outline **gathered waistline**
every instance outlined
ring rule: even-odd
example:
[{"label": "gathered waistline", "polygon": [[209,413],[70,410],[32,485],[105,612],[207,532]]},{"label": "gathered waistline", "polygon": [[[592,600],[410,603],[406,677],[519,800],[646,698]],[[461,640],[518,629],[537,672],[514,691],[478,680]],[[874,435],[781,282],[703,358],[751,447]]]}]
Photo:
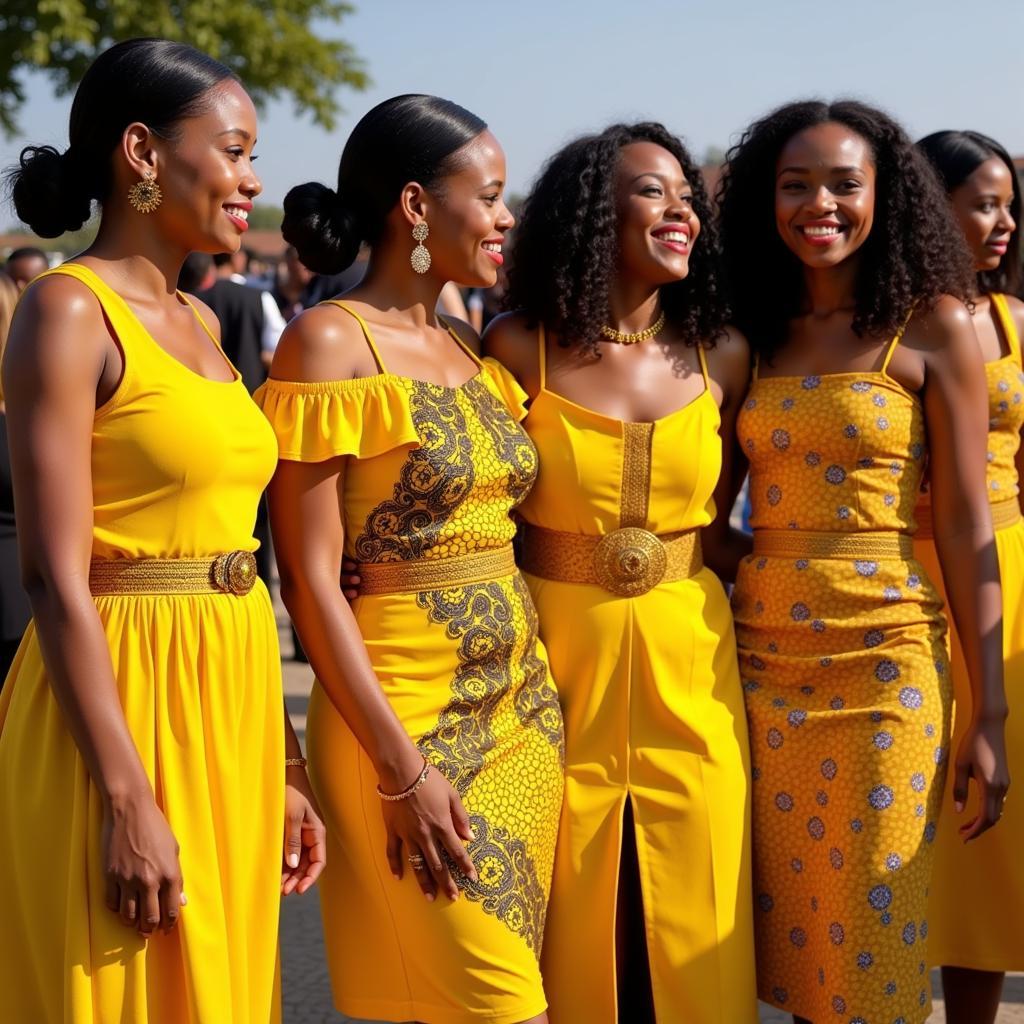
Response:
[{"label": "gathered waistline", "polygon": [[509,544],[499,548],[487,549],[456,556],[385,562],[363,562],[358,564],[357,572],[360,577],[359,595],[374,595],[423,592],[463,586],[491,581],[512,575],[516,570],[513,546]]},{"label": "gathered waistline", "polygon": [[913,557],[913,539],[910,534],[896,531],[878,531],[850,533],[843,532],[762,529],[754,531],[754,556],[819,559],[860,559],[905,560]]},{"label": "gathered waistline", "polygon": [[[994,531],[999,531],[1015,524],[1022,519],[1019,501],[1017,497],[1002,499],[989,503]],[[930,507],[926,514],[921,516],[915,538],[923,540],[934,540],[933,522]]]},{"label": "gathered waistline", "polygon": [[251,592],[257,578],[255,557],[251,551],[237,550],[216,556],[203,558],[93,558],[90,564],[89,584],[93,596],[222,593],[243,596]]}]

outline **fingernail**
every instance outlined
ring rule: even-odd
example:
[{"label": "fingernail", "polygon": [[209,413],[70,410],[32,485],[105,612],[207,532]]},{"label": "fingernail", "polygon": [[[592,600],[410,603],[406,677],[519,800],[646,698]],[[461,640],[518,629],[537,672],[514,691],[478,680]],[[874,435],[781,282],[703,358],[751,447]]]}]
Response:
[{"label": "fingernail", "polygon": [[287,859],[287,863],[288,863],[290,867],[294,868],[298,867],[299,861],[298,855],[294,854],[290,854]]},{"label": "fingernail", "polygon": [[180,902],[182,906],[187,905],[188,899],[184,892],[182,892],[180,898]]},{"label": "fingernail", "polygon": [[426,892],[425,897],[428,902],[432,902],[436,899],[433,893],[427,893]]},{"label": "fingernail", "polygon": [[962,801],[955,801],[955,809],[957,813],[963,812],[964,806]]}]

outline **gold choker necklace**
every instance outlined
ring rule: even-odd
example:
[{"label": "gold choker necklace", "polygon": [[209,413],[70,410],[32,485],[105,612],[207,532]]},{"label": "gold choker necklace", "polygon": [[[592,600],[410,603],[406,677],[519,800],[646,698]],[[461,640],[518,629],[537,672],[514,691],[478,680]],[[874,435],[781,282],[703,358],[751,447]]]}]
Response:
[{"label": "gold choker necklace", "polygon": [[644,330],[631,333],[619,331],[606,325],[602,326],[600,332],[602,337],[617,344],[632,345],[651,339],[660,333],[666,323],[666,315],[663,310],[656,321],[650,326]]}]

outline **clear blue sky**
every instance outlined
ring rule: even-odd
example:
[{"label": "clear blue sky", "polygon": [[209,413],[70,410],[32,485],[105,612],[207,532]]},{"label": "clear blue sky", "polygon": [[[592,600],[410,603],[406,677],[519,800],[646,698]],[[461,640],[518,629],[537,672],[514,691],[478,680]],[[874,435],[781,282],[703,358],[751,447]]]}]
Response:
[{"label": "clear blue sky", "polygon": [[[456,100],[486,119],[507,150],[510,188],[524,192],[547,155],[573,136],[619,119],[660,119],[685,138],[698,158],[708,146],[726,146],[752,119],[781,102],[805,96],[853,96],[880,105],[899,118],[914,138],[940,128],[972,128],[995,136],[1015,154],[1024,154],[1024,8],[1022,0],[862,0],[854,5],[816,0],[571,0],[524,0],[495,4],[466,0],[354,0],[358,12],[324,32],[348,39],[366,60],[374,82],[368,92],[342,94],[346,111],[336,132],[329,133],[296,116],[288,101],[272,104],[261,121],[259,149],[265,201],[279,204],[290,185],[313,178],[333,184],[344,137],[360,115],[381,99],[402,92],[431,92]],[[55,99],[44,77],[31,76],[29,101],[21,117],[25,138],[0,142],[0,165],[10,164],[26,141],[65,145],[70,97]]]}]

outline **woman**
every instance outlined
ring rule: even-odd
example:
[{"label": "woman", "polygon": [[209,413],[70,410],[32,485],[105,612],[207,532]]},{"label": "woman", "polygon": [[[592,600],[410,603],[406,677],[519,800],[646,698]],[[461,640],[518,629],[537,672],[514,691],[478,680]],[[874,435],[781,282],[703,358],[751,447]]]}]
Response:
[{"label": "woman", "polygon": [[253,578],[252,531],[258,498],[274,466],[274,439],[221,350],[209,312],[174,291],[187,252],[237,250],[259,182],[250,166],[257,119],[249,97],[229,69],[187,46],[161,40],[132,40],[105,51],[86,72],[72,106],[69,150],[28,146],[10,177],[18,215],[45,238],[82,225],[95,198],[103,206],[98,238],[81,256],[30,284],[14,317],[3,367],[23,575],[34,615],[0,701],[0,920],[0,981],[8,1019],[33,1022],[218,1021],[257,1024],[279,1019],[276,970],[280,891],[309,888],[321,868],[323,835],[283,706],[275,621],[265,588]]},{"label": "woman", "polygon": [[754,762],[753,830],[759,989],[762,998],[816,1023],[832,1019],[925,1021],[931,1006],[924,939],[934,837],[945,772],[951,697],[940,596],[912,555],[913,512],[926,455],[930,461],[937,547],[943,565],[958,565],[948,597],[963,643],[973,695],[972,723],[954,754],[958,792],[972,775],[981,792],[981,808],[964,833],[976,837],[997,821],[1007,783],[1004,747],[999,578],[984,482],[984,374],[966,309],[970,270],[935,177],[899,127],[881,112],[854,102],[786,105],[754,124],[731,152],[721,188],[723,241],[736,298],[736,318],[757,353],[756,376],[738,422],[738,437],[749,460],[754,549],[739,568],[733,600]]},{"label": "woman", "polygon": [[[1011,294],[1019,287],[1021,195],[1012,159],[997,142],[977,132],[942,131],[924,138],[917,145],[938,173],[974,260],[973,323],[985,362],[989,418],[986,479],[1003,590],[1003,658],[1007,697],[1020,694],[1024,673],[1024,612],[1020,598],[1024,577],[1024,523],[1021,519],[1019,489],[1020,430],[1024,424],[1024,375],[1019,341],[1024,331],[1024,304]],[[939,820],[930,906],[930,950],[935,961],[942,964],[947,1019],[954,1024],[991,1024],[997,1015],[1005,970],[1024,970],[1024,938],[1018,923],[1024,919],[1024,877],[1020,857],[1024,816],[1011,800],[999,828],[966,846],[960,833],[961,819],[947,813]],[[970,724],[972,707],[968,673],[956,631],[951,629],[952,669],[956,706],[954,746]],[[931,538],[929,507],[919,507],[915,553],[937,585],[941,583],[937,552]],[[1010,710],[1007,743],[1011,776],[1024,774],[1024,722]],[[953,792],[946,804],[956,803],[961,814],[965,793]]]},{"label": "woman", "polygon": [[714,489],[731,472],[723,463],[719,426],[730,433],[749,378],[749,354],[743,336],[725,328],[718,244],[700,171],[679,140],[658,124],[617,125],[569,144],[548,163],[528,199],[517,235],[509,304],[520,311],[493,322],[484,340],[488,351],[511,369],[532,398],[525,425],[541,456],[538,482],[519,511],[526,524],[522,558],[565,714],[567,782],[543,964],[554,1020],[736,1022],[756,1020],[750,877],[747,736],[729,604],[718,578],[702,564],[700,530],[714,519]]},{"label": "woman", "polygon": [[[319,273],[337,273],[350,264],[363,241],[371,247],[366,275],[344,300],[323,303],[290,322],[259,400],[280,438],[281,460],[269,496],[284,599],[318,679],[309,707],[308,738],[313,783],[326,811],[333,865],[321,888],[326,945],[336,1005],[350,1016],[431,1023],[547,1021],[539,960],[562,788],[562,719],[536,632],[536,613],[512,557],[510,512],[534,483],[536,452],[520,426],[523,395],[497,365],[480,363],[470,329],[435,317],[437,298],[446,281],[487,288],[495,281],[504,234],[514,223],[503,201],[504,154],[483,121],[452,102],[414,94],[392,98],[371,110],[355,127],[341,156],[337,191],[308,183],[287,195],[283,231],[304,264]],[[358,561],[364,594],[350,610],[338,585],[343,550]]]}]

